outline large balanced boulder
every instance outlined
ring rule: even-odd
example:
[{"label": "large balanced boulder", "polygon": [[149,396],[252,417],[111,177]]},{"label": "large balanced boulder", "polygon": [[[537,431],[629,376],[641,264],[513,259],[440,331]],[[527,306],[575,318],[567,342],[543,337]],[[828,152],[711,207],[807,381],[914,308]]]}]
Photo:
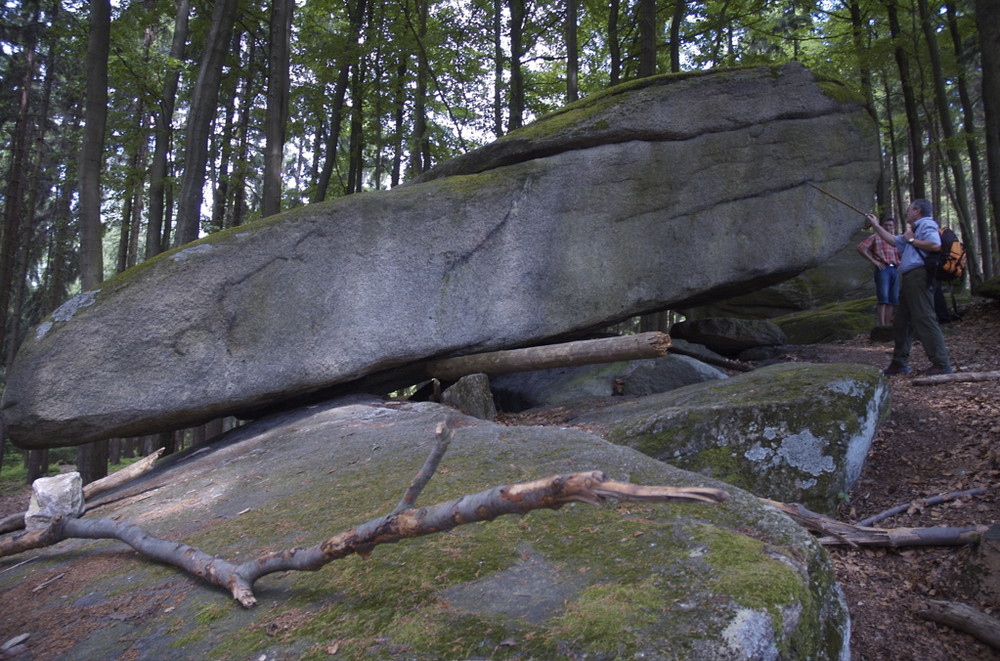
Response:
[{"label": "large balanced boulder", "polygon": [[853,364],[828,365],[792,362],[770,366],[723,380],[711,381],[563,417],[563,422],[595,430],[610,441],[627,445],[676,466],[713,476],[764,497],[785,502],[801,502],[816,511],[833,514],[840,501],[858,479],[879,423],[889,414],[889,392],[885,378],[877,368]]},{"label": "large balanced boulder", "polygon": [[753,319],[769,319],[825,306],[834,303],[873,296],[874,288],[871,264],[857,253],[855,246],[871,234],[871,230],[858,230],[845,246],[822,264],[785,281],[777,284],[706,305],[681,311],[689,320],[710,317],[733,317]]},{"label": "large balanced boulder", "polygon": [[[448,532],[376,547],[368,558],[349,556],[312,572],[286,572],[263,577],[254,586],[259,605],[245,611],[226,592],[172,567],[141,557],[117,541],[74,540],[0,562],[0,603],[8,605],[0,622],[0,640],[27,633],[32,659],[474,659],[657,659],[685,661],[847,659],[850,618],[826,552],[804,529],[749,494],[575,429],[501,426],[458,415],[451,447],[416,504],[429,506],[500,485],[580,471],[603,470],[610,478],[640,484],[726,488],[732,497],[723,504],[630,503],[600,507],[579,504],[455,528]],[[140,481],[94,501],[84,518],[101,517],[140,525],[158,537],[181,541],[227,559],[249,560],[264,552],[311,546],[393,509],[430,452],[437,424],[451,414],[439,404],[354,400],[265,418],[232,431],[212,446],[168,460]]]},{"label": "large balanced boulder", "polygon": [[248,417],[326,389],[396,388],[418,382],[425,374],[400,383],[399,369],[433,358],[529,345],[605,326],[635,314],[710,301],[746,287],[768,285],[816,265],[844,246],[862,221],[851,211],[809,185],[810,181],[862,207],[869,201],[880,168],[874,126],[861,100],[796,64],[646,79],[590,97],[509,136],[433,180],[308,206],[204,238],[130,269],[67,302],[28,335],[8,373],[1,411],[10,437],[22,447],[49,447],[184,427],[232,413]]}]

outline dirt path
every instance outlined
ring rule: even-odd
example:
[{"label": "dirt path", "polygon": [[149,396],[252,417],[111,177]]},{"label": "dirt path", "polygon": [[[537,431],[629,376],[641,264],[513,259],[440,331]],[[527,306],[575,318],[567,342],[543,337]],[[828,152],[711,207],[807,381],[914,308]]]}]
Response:
[{"label": "dirt path", "polygon": [[[883,527],[954,526],[1000,523],[1000,432],[1000,380],[914,387],[911,377],[894,377],[891,382],[892,411],[890,419],[878,432],[861,478],[840,510],[840,520],[857,521],[904,503],[948,492],[993,486],[987,493],[955,503],[923,508],[917,507],[878,524]],[[971,549],[934,548],[918,550],[831,550],[838,576],[848,598],[852,617],[852,658],[856,661],[893,659],[950,660],[999,659],[1000,654],[966,634],[922,620],[916,613],[931,599],[959,601],[1000,617],[1000,604],[976,601],[962,585],[962,571]],[[966,311],[962,320],[945,326],[946,340],[954,362],[961,371],[1000,371],[1000,304],[979,302]],[[804,347],[796,353],[796,359],[829,362],[849,361],[886,367],[892,345],[875,344],[862,337],[848,342]],[[915,371],[930,367],[919,345],[913,354]]]}]

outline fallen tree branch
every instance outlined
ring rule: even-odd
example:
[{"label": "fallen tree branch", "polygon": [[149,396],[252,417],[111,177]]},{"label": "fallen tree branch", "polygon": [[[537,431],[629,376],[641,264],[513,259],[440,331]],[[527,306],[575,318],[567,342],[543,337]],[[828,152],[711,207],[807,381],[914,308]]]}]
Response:
[{"label": "fallen tree branch", "polygon": [[937,505],[942,503],[951,501],[965,496],[978,495],[985,492],[987,488],[975,488],[967,490],[952,492],[931,497],[924,499],[919,499],[906,503],[901,504],[867,518],[856,523],[857,526],[869,526],[872,524],[908,510],[911,507],[920,507]]},{"label": "fallen tree branch", "polygon": [[825,546],[846,545],[854,547],[871,546],[894,548],[916,546],[959,546],[978,542],[990,526],[945,527],[941,526],[917,528],[894,528],[888,529],[868,527],[841,522],[821,514],[812,511],[797,503],[788,504],[765,499],[760,499],[786,513],[801,526],[822,536],[817,540]]},{"label": "fallen tree branch", "polygon": [[693,487],[645,486],[608,480],[603,472],[597,471],[558,475],[529,482],[499,486],[432,506],[415,509],[414,502],[435,471],[451,439],[451,430],[445,425],[439,425],[434,449],[392,513],[374,519],[338,534],[311,548],[298,548],[266,554],[241,564],[235,564],[208,554],[189,545],[156,538],[138,526],[109,519],[88,520],[56,517],[47,528],[23,533],[0,541],[0,557],[51,545],[68,538],[120,540],[151,559],[176,566],[212,584],[225,588],[245,608],[256,604],[252,586],[261,577],[271,573],[294,570],[314,571],[331,562],[355,553],[367,557],[376,546],[450,530],[460,525],[491,520],[506,514],[525,514],[538,509],[559,509],[565,504],[575,502],[598,505],[609,499],[634,502],[692,502],[719,503],[728,499],[728,493],[719,489]]},{"label": "fallen tree branch", "polygon": [[661,332],[649,332],[638,334],[563,343],[453,357],[425,363],[426,376],[437,378],[443,381],[453,381],[467,375],[476,373],[497,374],[548,369],[581,365],[660,357],[667,354],[671,344],[669,335]]},{"label": "fallen tree branch", "polygon": [[[154,452],[140,460],[105,477],[95,481],[83,487],[83,495],[86,509],[87,501],[94,498],[98,495],[106,492],[135,479],[151,470],[155,461],[164,453],[164,448],[160,448]],[[24,518],[27,512],[20,512],[0,519],[0,535],[25,529],[25,524]]]},{"label": "fallen tree branch", "polygon": [[567,503],[576,502],[598,505],[607,499],[654,502],[724,502],[728,497],[727,492],[715,489],[636,485],[609,480],[599,470],[551,477],[529,482],[500,486],[429,507],[407,510],[374,519],[338,534],[315,546],[270,553],[238,565],[210,555],[189,545],[158,539],[136,525],[109,519],[88,520],[57,517],[49,527],[0,541],[0,557],[53,544],[64,539],[118,539],[149,558],[178,567],[213,584],[227,589],[242,606],[249,607],[257,604],[251,587],[261,576],[282,571],[314,571],[333,561],[356,553],[365,558],[378,545],[446,531],[465,524],[492,520],[504,514],[524,514],[539,509],[558,509]]},{"label": "fallen tree branch", "polygon": [[913,385],[933,385],[945,383],[964,382],[977,382],[1000,379],[1000,371],[991,371],[989,372],[959,372],[947,374],[920,377],[914,378],[909,382]]},{"label": "fallen tree branch", "polygon": [[985,643],[996,649],[1000,649],[1000,621],[962,603],[942,601],[930,601],[927,609],[918,610],[918,615],[924,619],[942,624],[970,634]]},{"label": "fallen tree branch", "polygon": [[93,499],[98,495],[109,491],[146,473],[152,469],[154,463],[158,460],[166,449],[160,448],[154,452],[135,462],[103,478],[91,482],[83,487],[83,494],[85,501]]},{"label": "fallen tree branch", "polygon": [[422,467],[409,486],[400,502],[391,513],[393,516],[413,507],[419,495],[435,473],[453,437],[453,431],[444,423],[439,423],[436,430],[436,439],[434,448]]}]

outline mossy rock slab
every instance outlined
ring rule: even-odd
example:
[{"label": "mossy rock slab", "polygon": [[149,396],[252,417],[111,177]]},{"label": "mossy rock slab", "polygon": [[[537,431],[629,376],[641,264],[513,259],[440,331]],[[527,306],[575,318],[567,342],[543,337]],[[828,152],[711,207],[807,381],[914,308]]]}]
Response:
[{"label": "mossy rock slab", "polygon": [[[314,572],[267,575],[255,585],[259,606],[245,611],[225,593],[173,568],[143,559],[117,542],[76,540],[20,557],[0,559],[0,598],[6,606],[0,639],[28,632],[32,658],[227,659],[620,659],[847,659],[849,616],[826,553],[808,533],[749,494],[733,488],[725,504],[633,504],[596,507],[581,504],[457,528],[450,532],[378,547],[367,560],[353,555]],[[168,460],[139,482],[110,495],[89,516],[114,517],[139,524],[160,537],[181,540],[228,559],[247,559],[265,551],[311,545],[393,508],[430,451],[437,423],[453,412],[437,404],[359,401],[273,417],[232,431],[210,447]],[[451,449],[419,501],[429,505],[500,484],[596,468],[614,478],[647,484],[725,486],[711,479],[681,470],[579,430],[539,427],[507,427],[458,415]]]},{"label": "mossy rock slab", "polygon": [[782,363],[720,381],[712,381],[634,400],[569,417],[568,422],[597,430],[607,439],[633,448],[671,464],[718,478],[762,496],[786,502],[800,502],[817,511],[832,513],[838,502],[858,478],[878,425],[889,412],[889,391],[883,374],[873,367],[851,364]]},{"label": "mossy rock slab", "polygon": [[874,327],[876,320],[875,315],[876,301],[874,297],[832,304],[813,310],[789,314],[771,320],[783,330],[787,337],[787,344],[811,344],[853,339],[859,334],[868,333]]}]

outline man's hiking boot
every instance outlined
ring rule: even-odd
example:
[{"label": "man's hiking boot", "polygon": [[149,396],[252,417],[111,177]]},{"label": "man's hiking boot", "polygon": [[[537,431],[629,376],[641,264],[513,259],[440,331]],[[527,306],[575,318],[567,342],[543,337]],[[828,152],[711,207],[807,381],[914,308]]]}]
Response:
[{"label": "man's hiking boot", "polygon": [[891,363],[889,367],[885,369],[883,373],[888,376],[907,375],[911,373],[910,367],[906,366],[900,365],[896,363]]}]

